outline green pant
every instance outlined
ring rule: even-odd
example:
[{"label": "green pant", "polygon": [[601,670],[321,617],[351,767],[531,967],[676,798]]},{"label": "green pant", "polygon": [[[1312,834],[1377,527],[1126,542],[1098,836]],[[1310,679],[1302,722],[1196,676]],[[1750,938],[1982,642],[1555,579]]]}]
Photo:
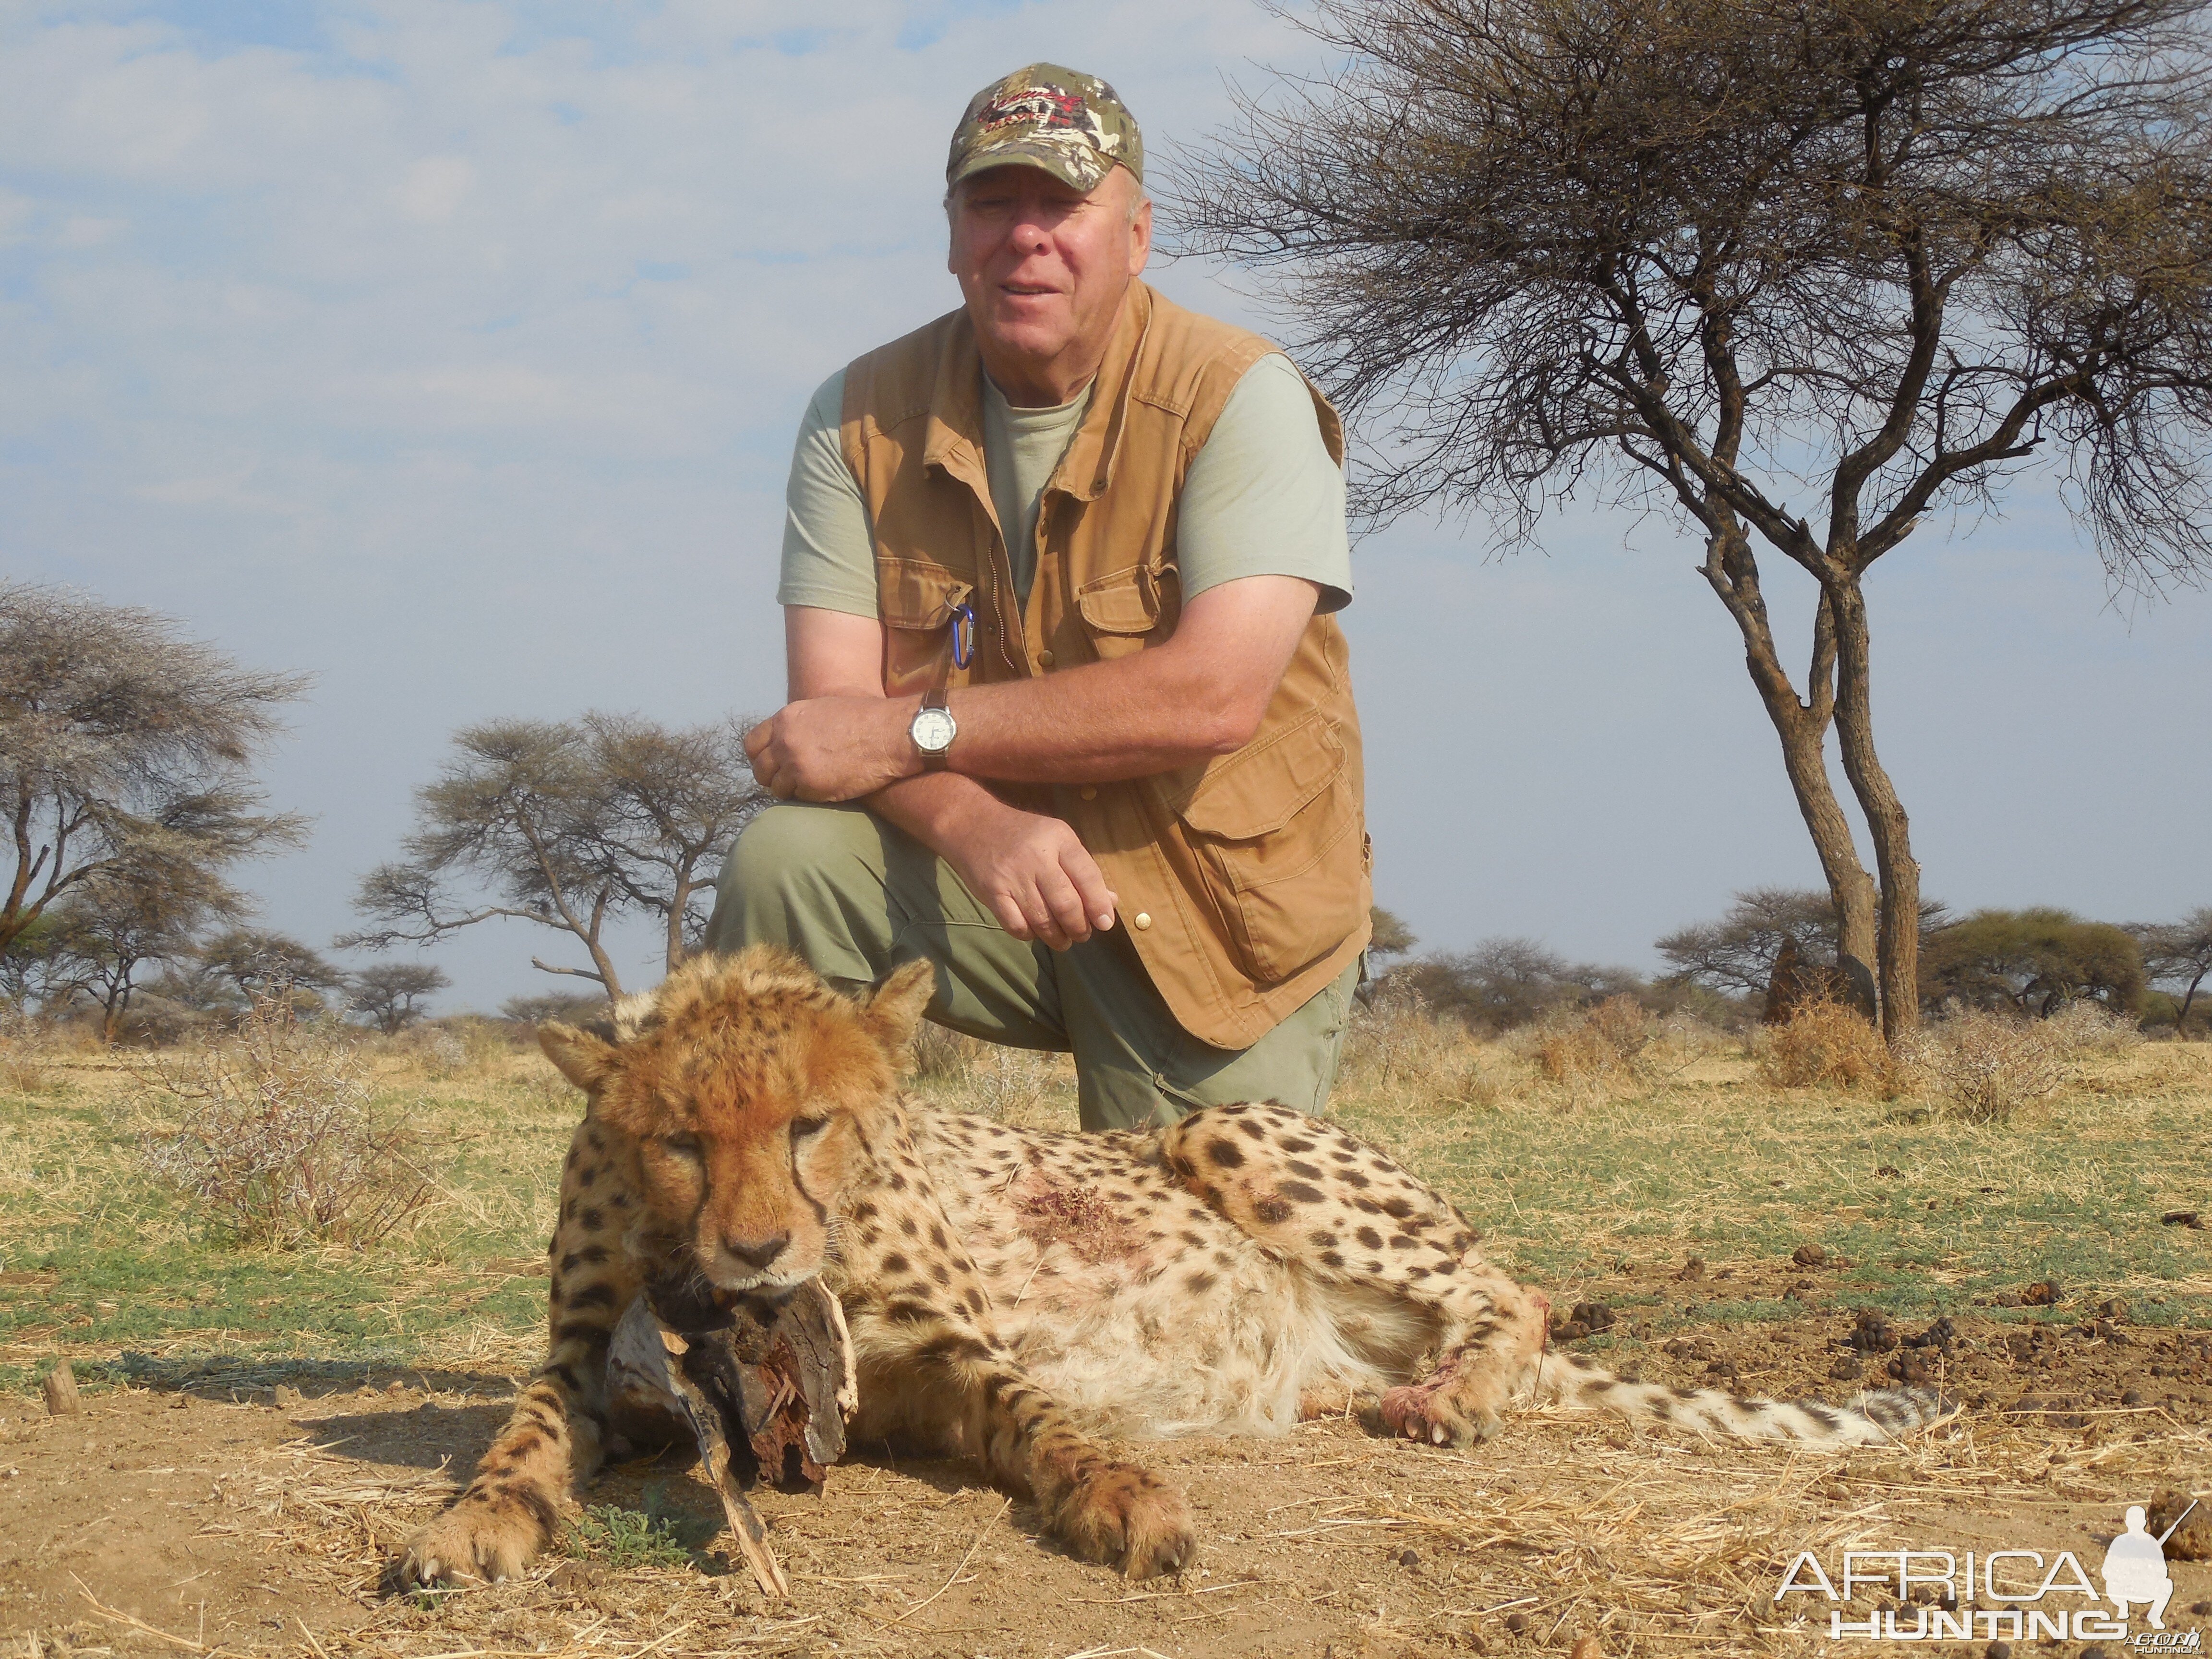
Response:
[{"label": "green pant", "polygon": [[924,957],[938,964],[938,990],[927,1012],[936,1023],[990,1042],[1075,1054],[1082,1127],[1093,1130],[1164,1124],[1201,1105],[1269,1098],[1314,1113],[1322,1109],[1334,1083],[1357,963],[1249,1048],[1218,1049],[1187,1034],[1174,1018],[1119,925],[1064,951],[1014,939],[969,891],[951,867],[904,832],[859,806],[793,804],[769,808],[747,825],[720,874],[706,944],[720,952],[766,941],[788,946],[828,979],[853,987],[873,982],[899,963]]}]

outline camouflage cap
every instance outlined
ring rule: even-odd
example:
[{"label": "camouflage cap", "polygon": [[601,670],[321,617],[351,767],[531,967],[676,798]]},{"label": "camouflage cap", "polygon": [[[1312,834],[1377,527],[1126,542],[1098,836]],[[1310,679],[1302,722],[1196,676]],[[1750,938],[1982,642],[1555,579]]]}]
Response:
[{"label": "camouflage cap", "polygon": [[948,187],[978,172],[1002,165],[1033,165],[1085,193],[1096,187],[1118,162],[1142,181],[1142,142],[1139,126],[1111,86],[1095,76],[1042,62],[1024,68],[986,88],[971,100],[952,139],[947,167]]}]

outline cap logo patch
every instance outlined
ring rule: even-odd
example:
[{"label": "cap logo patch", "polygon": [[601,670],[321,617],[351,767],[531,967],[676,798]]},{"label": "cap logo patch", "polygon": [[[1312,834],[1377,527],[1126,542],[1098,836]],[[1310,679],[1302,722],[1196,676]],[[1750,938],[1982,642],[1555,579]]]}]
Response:
[{"label": "cap logo patch", "polygon": [[1034,123],[1045,129],[1089,130],[1097,125],[1082,96],[1054,88],[1033,86],[1005,94],[978,112],[977,121],[987,131],[1020,123]]}]

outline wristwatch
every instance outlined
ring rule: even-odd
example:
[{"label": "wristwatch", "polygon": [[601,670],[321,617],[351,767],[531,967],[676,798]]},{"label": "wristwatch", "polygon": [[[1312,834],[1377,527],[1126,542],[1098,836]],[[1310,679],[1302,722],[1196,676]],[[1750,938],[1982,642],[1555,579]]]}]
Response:
[{"label": "wristwatch", "polygon": [[941,689],[927,691],[909,728],[911,738],[921,756],[925,771],[944,770],[947,768],[950,746],[957,735],[957,725],[949,709],[946,692]]}]

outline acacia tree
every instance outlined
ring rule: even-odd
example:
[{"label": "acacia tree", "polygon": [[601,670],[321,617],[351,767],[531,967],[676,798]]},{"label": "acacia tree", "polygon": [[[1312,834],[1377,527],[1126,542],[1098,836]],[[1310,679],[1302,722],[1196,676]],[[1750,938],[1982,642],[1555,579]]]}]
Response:
[{"label": "acacia tree", "polygon": [[2175,923],[2130,925],[2128,930],[2142,948],[2147,978],[2153,983],[2172,986],[2179,990],[2176,1018],[2176,1031],[2185,1035],[2191,1009],[2207,977],[2212,975],[2212,907],[2200,907]]},{"label": "acacia tree", "polygon": [[771,799],[754,780],[744,747],[744,724],[732,719],[674,731],[635,716],[591,713],[579,722],[605,793],[599,857],[634,909],[659,917],[664,925],[665,968],[672,971],[696,944],[704,921],[696,900],[710,891],[720,856],[742,825]]},{"label": "acacia tree", "polygon": [[[494,918],[516,918],[568,933],[584,948],[588,968],[532,961],[540,971],[594,980],[613,998],[623,991],[606,937],[609,924],[629,913],[656,916],[665,924],[665,965],[672,969],[689,949],[699,898],[712,889],[706,867],[768,797],[752,780],[735,720],[672,732],[637,717],[591,713],[573,722],[501,720],[462,729],[442,776],[416,794],[417,830],[405,840],[406,860],[380,866],[366,877],[355,904],[377,924],[337,939],[337,946],[382,949],[404,940],[422,945]],[[471,902],[470,890],[490,892],[489,902]]]},{"label": "acacia tree", "polygon": [[54,956],[68,983],[50,988],[49,1002],[73,994],[86,997],[100,1008],[102,1040],[112,1042],[118,1035],[143,973],[151,965],[171,967],[199,961],[199,935],[212,923],[238,921],[250,908],[244,896],[205,868],[138,870],[125,866],[103,872],[76,888],[51,916],[57,918]]},{"label": "acacia tree", "polygon": [[225,987],[222,994],[234,1000],[235,1006],[247,1008],[281,992],[296,997],[304,993],[312,1006],[322,995],[344,988],[345,974],[308,945],[277,932],[234,926],[198,945],[192,953],[195,975],[204,982]]},{"label": "acacia tree", "polygon": [[424,1014],[420,1000],[449,987],[449,977],[436,966],[422,963],[387,963],[371,965],[348,981],[349,1011],[362,1015],[384,1035],[397,1035]]},{"label": "acacia tree", "polygon": [[1923,997],[1932,1006],[1954,999],[1976,1006],[2009,1007],[2025,1015],[2045,1018],[2071,1001],[2093,998],[2115,1012],[2133,1013],[2141,1004],[2147,977],[2137,938],[2121,927],[2084,921],[2063,908],[2036,908],[2016,911],[1987,909],[1948,922],[1930,933],[1923,961]]},{"label": "acacia tree", "polygon": [[[1545,505],[1581,489],[1680,514],[1705,540],[1700,574],[1735,621],[1838,914],[1838,965],[1894,1037],[1916,1022],[1919,883],[1905,810],[1875,746],[1867,573],[1933,510],[1976,505],[2031,459],[2053,466],[2119,581],[2193,577],[2212,550],[2204,459],[2212,402],[2212,111],[2197,0],[1320,0],[1305,24],[1341,57],[1334,74],[1242,102],[1237,120],[1178,181],[1182,245],[1266,271],[1314,373],[1374,434],[1360,488],[1376,517],[1435,503],[1493,511],[1506,541],[1528,538]],[[1809,659],[1802,685],[1782,662],[1759,562],[1761,547],[1791,562],[1818,584]],[[1831,726],[1881,878],[1863,868],[1825,763]]]},{"label": "acacia tree", "polygon": [[1833,968],[1838,929],[1836,907],[1830,894],[1822,890],[1763,887],[1736,892],[1729,910],[1717,921],[1692,924],[1656,941],[1655,949],[1671,968],[1670,979],[1697,984],[1726,995],[1764,995],[1786,942],[1799,959],[1820,970]]},{"label": "acacia tree", "polygon": [[263,813],[251,766],[280,728],[276,709],[306,689],[304,677],[247,672],[211,647],[178,637],[174,622],[146,610],[109,605],[62,589],[0,582],[0,811],[8,817],[15,864],[0,890],[0,957],[53,907],[98,884],[155,884],[190,890],[244,858],[299,842],[305,830],[300,817]]},{"label": "acacia tree", "polygon": [[1415,989],[1437,1012],[1457,1015],[1479,1029],[1499,1032],[1532,1023],[1559,1009],[1595,1006],[1619,994],[1641,998],[1648,988],[1631,969],[1571,962],[1534,939],[1498,936],[1479,942],[1468,951],[1427,957],[1391,970],[1392,981]]}]

